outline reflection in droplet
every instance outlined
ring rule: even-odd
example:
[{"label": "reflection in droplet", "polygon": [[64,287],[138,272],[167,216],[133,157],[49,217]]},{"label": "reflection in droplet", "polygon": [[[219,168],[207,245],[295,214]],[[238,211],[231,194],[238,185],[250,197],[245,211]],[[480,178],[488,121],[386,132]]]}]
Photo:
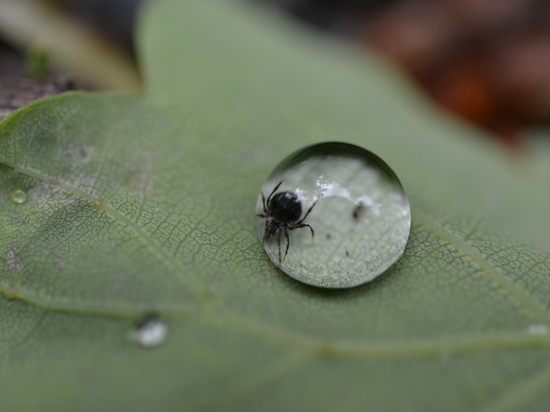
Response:
[{"label": "reflection in droplet", "polygon": [[409,236],[411,219],[409,204],[398,178],[385,162],[372,153],[360,147],[344,143],[324,143],[304,148],[292,154],[281,162],[263,184],[256,206],[258,236],[272,262],[291,277],[311,285],[329,288],[349,288],[372,280],[385,271],[402,256]]},{"label": "reflection in droplet", "polygon": [[11,194],[11,198],[14,203],[18,204],[22,204],[26,202],[28,198],[28,196],[27,192],[21,189],[14,189]]},{"label": "reflection in droplet", "polygon": [[143,316],[136,324],[136,328],[133,334],[134,339],[143,347],[150,348],[156,347],[162,344],[166,341],[168,333],[168,325],[161,319],[159,315],[152,313],[150,313]]}]

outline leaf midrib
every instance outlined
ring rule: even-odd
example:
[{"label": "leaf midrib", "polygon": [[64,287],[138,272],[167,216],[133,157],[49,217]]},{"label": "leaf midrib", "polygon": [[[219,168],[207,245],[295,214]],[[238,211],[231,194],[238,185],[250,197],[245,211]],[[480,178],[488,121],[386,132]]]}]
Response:
[{"label": "leaf midrib", "polygon": [[[245,318],[240,314],[232,314],[227,309],[213,310],[211,306],[201,311],[174,305],[160,310],[164,317],[174,322],[184,321],[194,318],[221,329],[241,332],[275,346],[288,347],[324,357],[351,358],[365,359],[434,358],[441,357],[447,354],[455,355],[494,351],[508,349],[541,348],[546,349],[550,348],[550,334],[534,334],[518,331],[466,336],[448,336],[444,338],[414,339],[397,341],[393,340],[383,340],[368,343],[349,340],[337,340],[312,337],[262,324],[254,320]],[[143,308],[133,307],[102,308],[89,306],[82,308],[65,305],[55,305],[31,295],[22,287],[15,296],[10,289],[0,286],[0,294],[12,299],[17,299],[46,311],[81,316],[90,316],[123,320],[133,320],[143,312]]]},{"label": "leaf midrib", "polygon": [[[410,340],[396,343],[392,341],[373,343],[334,341],[302,336],[292,332],[270,328],[258,328],[254,321],[245,319],[240,315],[228,315],[227,310],[222,314],[214,310],[209,303],[210,298],[202,285],[192,284],[185,278],[193,293],[203,304],[203,311],[220,326],[239,325],[239,329],[253,336],[262,337],[268,341],[294,347],[309,352],[319,353],[324,356],[383,358],[422,357],[432,357],[441,356],[442,351],[450,351],[454,353],[468,353],[504,349],[515,349],[527,347],[550,347],[550,335],[533,335],[515,332],[490,335],[474,335],[467,337],[456,336],[445,339]],[[417,211],[413,215],[413,222],[454,247],[469,259],[535,321],[549,325],[548,317],[541,307],[522,289],[511,282],[462,239]],[[133,221],[97,197],[38,171],[1,159],[0,162],[23,174],[43,182],[57,185],[63,190],[96,205],[99,209],[125,224],[133,230],[137,236],[168,268],[176,273],[185,273],[184,268],[161,248],[162,247]],[[52,299],[45,298],[20,287],[15,295],[11,286],[0,286],[0,293],[12,299],[18,299],[47,311],[92,316],[126,319],[135,318],[143,309],[132,306],[104,309],[104,305],[88,303],[84,305],[62,304],[58,298]],[[187,317],[192,313],[202,312],[174,305],[166,309],[165,316],[177,318]]]}]

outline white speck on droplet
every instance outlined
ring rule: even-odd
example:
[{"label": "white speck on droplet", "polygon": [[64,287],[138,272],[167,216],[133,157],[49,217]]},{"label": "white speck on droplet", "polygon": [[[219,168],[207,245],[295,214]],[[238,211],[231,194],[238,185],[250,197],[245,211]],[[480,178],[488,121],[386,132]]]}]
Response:
[{"label": "white speck on droplet", "polygon": [[541,324],[535,323],[534,324],[530,324],[527,329],[527,333],[531,335],[544,335],[548,334],[548,328],[545,324]]},{"label": "white speck on droplet", "polygon": [[301,202],[303,202],[308,199],[306,197],[305,191],[299,188],[298,187],[295,191],[296,194],[298,198]]},{"label": "white speck on droplet", "polygon": [[350,193],[348,189],[342,186],[334,180],[328,181],[323,181],[319,178],[316,184],[319,190],[319,194],[318,198],[335,196],[340,197],[347,199],[351,199]]},{"label": "white speck on droplet", "polygon": [[151,348],[157,347],[166,341],[168,332],[168,326],[161,318],[156,315],[150,315],[146,315],[137,323],[137,327],[135,335],[135,339],[142,347]]}]

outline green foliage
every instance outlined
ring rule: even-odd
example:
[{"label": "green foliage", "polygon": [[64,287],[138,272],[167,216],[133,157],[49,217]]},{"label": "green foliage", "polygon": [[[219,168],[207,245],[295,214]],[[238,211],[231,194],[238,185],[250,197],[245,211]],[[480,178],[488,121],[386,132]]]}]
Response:
[{"label": "green foliage", "polygon": [[[373,58],[339,44],[327,44],[278,19],[230,3],[174,0],[155,3],[141,24],[141,51],[149,88],[141,97],[70,93],[27,106],[0,123],[0,381],[2,410],[230,410],[271,411],[394,410],[398,411],[547,410],[550,404],[550,313],[549,194],[543,168],[509,164],[497,149],[474,138],[476,133],[434,111],[389,68]],[[262,181],[280,159],[301,146],[327,140],[347,141],[373,150],[394,168],[411,199],[413,230],[404,257],[388,272],[366,286],[342,291],[318,290],[293,281],[273,268],[256,237],[254,208]],[[145,350],[129,339],[135,319],[150,311],[161,313],[169,324],[169,339],[160,348]],[[12,201],[15,189],[28,193],[25,202]]]},{"label": "green foliage", "polygon": [[38,80],[42,80],[47,75],[49,67],[49,60],[48,51],[41,49],[31,49],[27,52],[26,61],[26,69],[32,79]]}]

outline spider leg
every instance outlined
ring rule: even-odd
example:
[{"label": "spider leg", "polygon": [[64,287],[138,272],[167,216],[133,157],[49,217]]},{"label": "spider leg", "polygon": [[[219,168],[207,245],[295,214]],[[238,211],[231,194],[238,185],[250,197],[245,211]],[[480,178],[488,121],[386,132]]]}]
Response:
[{"label": "spider leg", "polygon": [[281,258],[281,247],[280,243],[281,235],[283,233],[279,232],[277,237],[278,247],[279,264],[280,265],[282,261]]},{"label": "spider leg", "polygon": [[292,230],[300,228],[302,228],[306,227],[310,229],[312,237],[314,237],[314,231],[312,227],[308,224],[301,223],[299,224],[293,225],[293,226],[289,228]]},{"label": "spider leg", "polygon": [[[266,200],[264,195],[262,191],[261,195],[262,197],[263,210],[264,214],[267,214],[268,212],[266,205]],[[266,217],[262,215],[261,217]],[[256,215],[259,216],[261,215]]]},{"label": "spider leg", "polygon": [[268,238],[267,224],[266,226],[263,237],[262,241],[262,245],[265,245],[265,242]]},{"label": "spider leg", "polygon": [[[314,202],[310,208],[307,211],[304,217],[293,225],[295,227],[303,227],[298,225],[300,225],[303,223],[312,210],[316,204],[316,202]],[[310,225],[305,225],[308,226]]]},{"label": "spider leg", "polygon": [[[284,232],[286,239],[287,243],[285,253],[284,258],[285,260],[288,253],[290,242],[289,235],[286,227],[284,227]],[[280,250],[279,251],[280,253]]]},{"label": "spider leg", "polygon": [[[265,207],[267,203],[268,206],[270,202],[273,195],[278,189],[284,181],[285,180],[282,180],[276,185],[268,197],[265,203],[264,204],[264,212],[267,213],[268,213]],[[262,199],[263,197],[263,192],[262,194]]]}]

